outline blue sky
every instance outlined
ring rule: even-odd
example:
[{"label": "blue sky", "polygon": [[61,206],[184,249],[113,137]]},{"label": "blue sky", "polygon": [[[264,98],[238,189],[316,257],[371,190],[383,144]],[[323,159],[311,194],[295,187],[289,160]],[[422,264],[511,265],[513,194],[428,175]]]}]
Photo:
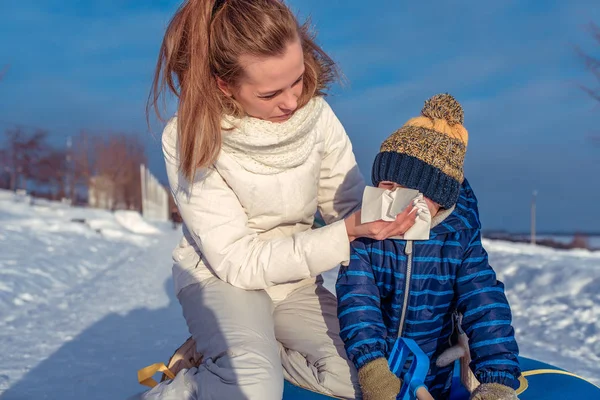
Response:
[{"label": "blue sky", "polygon": [[[597,84],[573,50],[573,44],[600,55],[585,26],[593,21],[600,23],[600,8],[595,0],[545,1],[462,1],[428,2],[402,1],[296,0],[288,2],[302,19],[310,15],[318,33],[319,44],[340,64],[348,83],[335,87],[329,100],[350,135],[362,171],[368,179],[372,160],[382,140],[409,118],[418,114],[425,98],[440,92],[451,92],[463,105],[470,138],[465,171],[478,196],[484,229],[528,230],[531,191],[538,189],[538,230],[600,231],[600,147],[588,138],[600,132],[600,107],[581,90],[579,86]],[[160,126],[156,123],[150,132],[146,126],[144,108],[162,34],[179,1],[19,0],[0,4],[0,65],[11,64],[0,86],[0,131],[15,124],[46,128],[56,143],[63,143],[67,137],[83,129],[93,132],[126,132],[140,135],[146,140],[151,169],[162,180],[166,179],[159,146]]]}]

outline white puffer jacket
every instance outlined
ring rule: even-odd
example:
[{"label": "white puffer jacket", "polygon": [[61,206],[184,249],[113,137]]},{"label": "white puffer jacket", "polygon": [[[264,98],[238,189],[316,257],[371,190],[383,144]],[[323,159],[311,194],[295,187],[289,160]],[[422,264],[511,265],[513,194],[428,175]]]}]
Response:
[{"label": "white puffer jacket", "polygon": [[[312,100],[284,123],[278,124],[251,118],[223,121],[237,127],[232,131],[224,131],[224,146],[214,167],[198,170],[192,185],[178,170],[177,121],[174,117],[164,129],[162,140],[164,157],[171,190],[184,222],[182,240],[173,252],[173,275],[177,292],[187,285],[215,276],[235,286],[246,289],[266,289],[275,300],[283,298],[294,288],[314,281],[315,277],[349,259],[349,243],[343,218],[359,208],[364,187],[364,181],[358,169],[349,139],[343,127],[328,104],[320,97]],[[328,226],[311,230],[317,209],[322,214]]]}]

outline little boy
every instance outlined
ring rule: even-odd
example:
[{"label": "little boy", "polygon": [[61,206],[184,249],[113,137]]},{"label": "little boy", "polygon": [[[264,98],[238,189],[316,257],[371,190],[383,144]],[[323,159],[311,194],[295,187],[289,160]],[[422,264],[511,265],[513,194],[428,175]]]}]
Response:
[{"label": "little boy", "polygon": [[441,94],[426,101],[420,116],[412,119],[385,140],[374,162],[372,173],[373,185],[385,189],[407,188],[417,190],[422,194],[432,219],[429,240],[419,241],[390,239],[381,241],[361,238],[352,243],[350,264],[340,269],[336,286],[341,334],[347,353],[359,372],[359,380],[365,400],[381,400],[396,399],[402,381],[388,368],[387,359],[398,336],[414,339],[431,360],[429,373],[425,382],[434,398],[438,400],[449,397],[453,363],[438,360],[439,356],[449,349],[456,315],[462,315],[461,328],[468,334],[472,371],[481,384],[471,395],[471,399],[502,400],[516,399],[515,389],[519,386],[520,369],[517,357],[518,349],[511,324],[511,314],[502,283],[497,280],[481,242],[477,203],[474,193],[463,175],[463,165],[469,133],[463,128],[463,109],[451,95]]}]

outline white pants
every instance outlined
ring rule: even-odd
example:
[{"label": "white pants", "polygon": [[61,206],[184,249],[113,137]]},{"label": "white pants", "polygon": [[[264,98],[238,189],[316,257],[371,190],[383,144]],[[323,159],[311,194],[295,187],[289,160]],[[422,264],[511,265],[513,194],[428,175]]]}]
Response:
[{"label": "white pants", "polygon": [[284,377],[297,385],[342,398],[359,398],[356,370],[347,358],[343,343],[339,336],[336,297],[319,283],[302,287],[294,291],[284,300],[274,303],[265,291],[248,291],[236,288],[216,278],[211,278],[203,282],[185,287],[178,295],[190,332],[196,341],[198,350],[204,357],[201,367],[181,371],[173,381],[165,381],[141,396],[144,400],[159,400],[251,399],[278,400],[282,398]]}]

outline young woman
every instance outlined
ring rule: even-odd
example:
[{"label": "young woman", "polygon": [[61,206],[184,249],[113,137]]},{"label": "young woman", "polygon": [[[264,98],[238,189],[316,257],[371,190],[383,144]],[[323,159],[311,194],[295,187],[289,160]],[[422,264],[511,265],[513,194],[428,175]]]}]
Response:
[{"label": "young woman", "polygon": [[[298,385],[335,396],[354,398],[358,395],[355,368],[348,362],[339,333],[335,297],[322,286],[320,274],[349,260],[349,242],[358,237],[385,238],[404,233],[415,221],[408,208],[393,222],[360,223],[360,204],[364,186],[347,134],[323,96],[336,74],[334,63],[315,43],[306,26],[300,26],[290,9],[280,0],[187,0],[175,14],[164,37],[149,106],[154,105],[169,90],[178,97],[178,113],[164,129],[162,144],[170,186],[183,220],[183,238],[174,252],[173,276],[183,313],[203,362],[196,367],[182,370],[174,380],[164,382],[142,396],[146,399],[170,398],[187,399],[282,399],[283,377]],[[311,230],[317,210],[328,225]]]}]

